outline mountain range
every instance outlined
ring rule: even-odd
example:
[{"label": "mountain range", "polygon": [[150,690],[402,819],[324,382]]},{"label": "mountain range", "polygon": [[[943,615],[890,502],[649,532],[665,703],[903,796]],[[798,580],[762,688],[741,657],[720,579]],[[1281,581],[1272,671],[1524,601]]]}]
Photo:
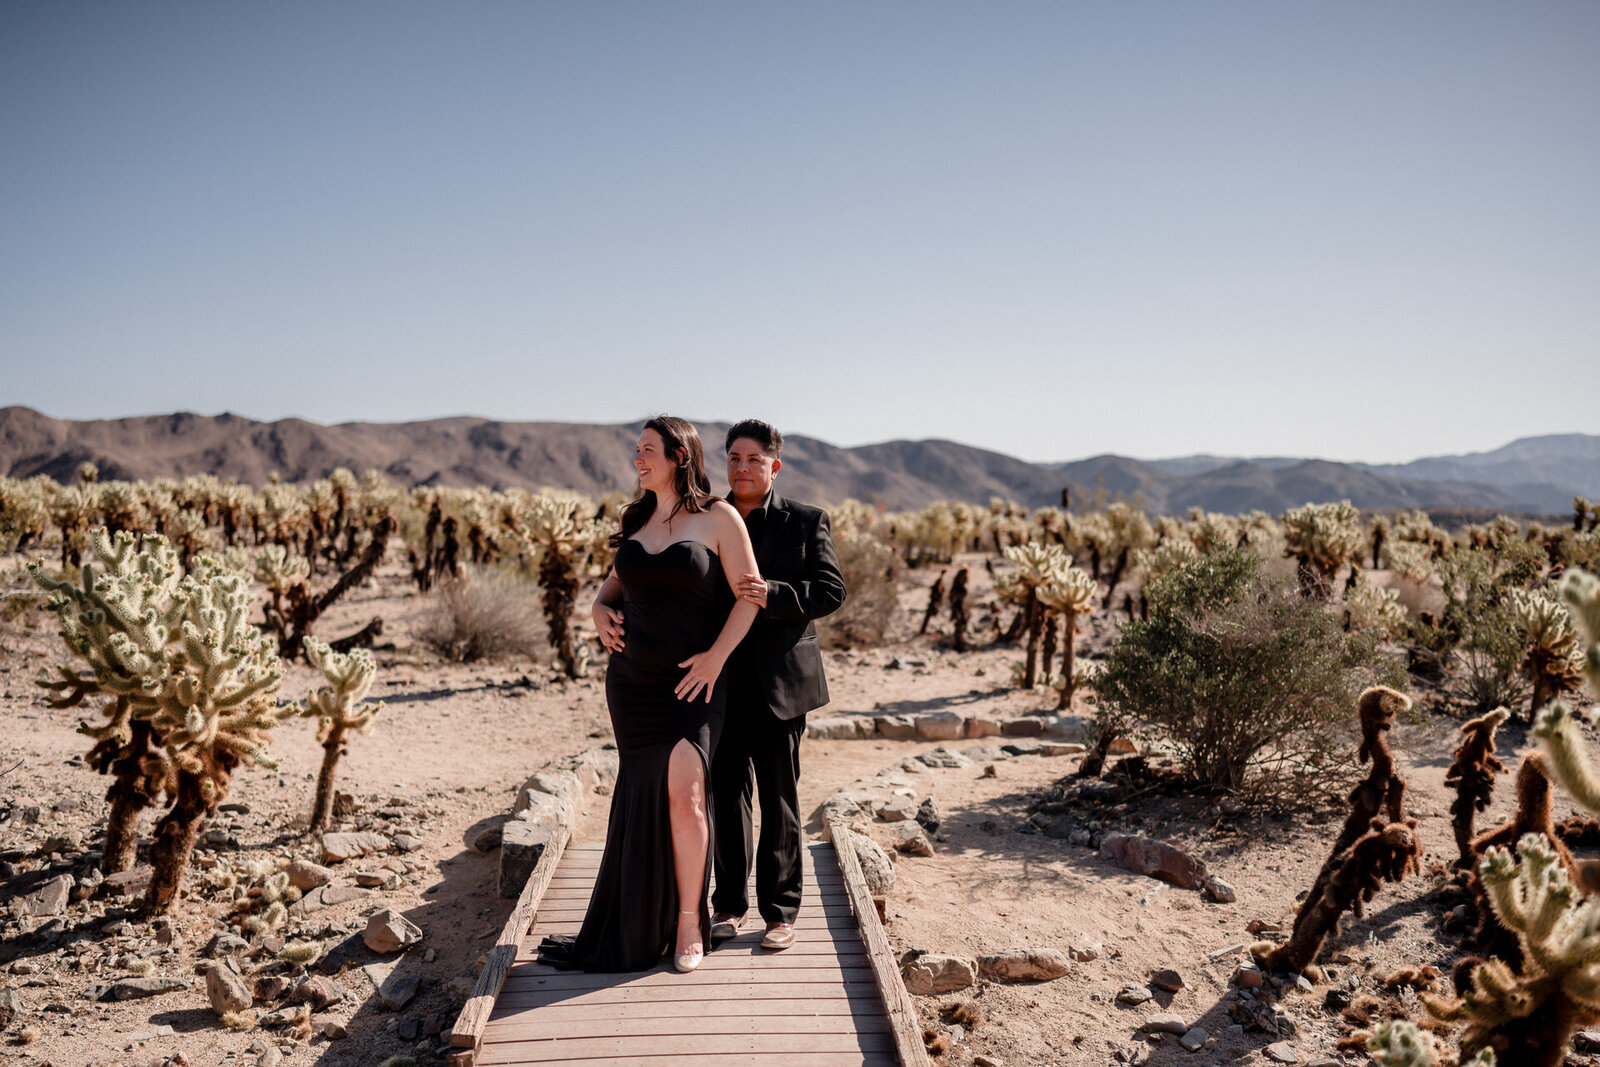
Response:
[{"label": "mountain range", "polygon": [[[1442,511],[1566,515],[1576,494],[1600,499],[1600,435],[1566,434],[1521,438],[1495,451],[1418,459],[1406,464],[1376,465],[1281,457],[1237,458],[1203,455],[1150,460],[1108,454],[1071,462],[1039,464],[947,440],[897,441],[846,448],[797,434],[786,437],[780,488],[800,499],[832,504],[851,496],[895,509],[920,507],[943,498],[983,503],[998,496],[1034,507],[1059,503],[1063,486],[1070,487],[1074,507],[1124,498],[1153,512],[1282,510],[1305,503],[1348,499],[1362,509],[1421,508]],[[43,473],[65,482],[85,460],[95,462],[103,478],[146,479],[206,473],[258,485],[275,472],[287,482],[315,479],[342,465],[358,472],[374,468],[402,484],[574,489],[591,495],[633,489],[632,451],[640,426],[498,421],[464,416],[411,422],[318,424],[296,418],[262,422],[231,414],[205,416],[189,413],[86,421],[56,420],[24,406],[0,407],[0,473],[17,479]],[[701,423],[715,485],[722,483],[716,461],[727,423]]]}]

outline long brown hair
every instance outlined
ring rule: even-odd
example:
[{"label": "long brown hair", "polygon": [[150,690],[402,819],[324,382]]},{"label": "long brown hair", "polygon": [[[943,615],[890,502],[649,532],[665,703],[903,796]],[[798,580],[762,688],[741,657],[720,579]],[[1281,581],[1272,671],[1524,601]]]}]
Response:
[{"label": "long brown hair", "polygon": [[[706,473],[701,438],[693,424],[684,419],[666,415],[657,415],[646,420],[642,429],[654,430],[662,439],[665,457],[676,463],[673,481],[678,500],[673,512],[667,516],[669,522],[680,510],[694,514],[704,511],[715,498],[711,493],[711,484]],[[645,526],[656,510],[657,500],[655,492],[642,490],[639,496],[624,507],[621,516],[620,529],[609,538],[610,547],[616,548]]]}]

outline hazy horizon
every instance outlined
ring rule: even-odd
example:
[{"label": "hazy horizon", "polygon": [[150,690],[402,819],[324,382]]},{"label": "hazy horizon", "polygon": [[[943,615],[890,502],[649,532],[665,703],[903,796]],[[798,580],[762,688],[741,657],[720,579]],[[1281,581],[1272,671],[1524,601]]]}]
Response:
[{"label": "hazy horizon", "polygon": [[1595,430],[1593,383],[1600,349],[1600,3],[1159,3],[595,3],[234,3],[15,0],[0,18],[0,400],[71,419],[233,410],[261,420],[412,421],[468,410],[497,420],[626,423],[654,411],[757,418],[841,445],[940,437],[1043,463],[1084,456],[1285,455],[1380,463],[1492,449],[1519,437]]}]

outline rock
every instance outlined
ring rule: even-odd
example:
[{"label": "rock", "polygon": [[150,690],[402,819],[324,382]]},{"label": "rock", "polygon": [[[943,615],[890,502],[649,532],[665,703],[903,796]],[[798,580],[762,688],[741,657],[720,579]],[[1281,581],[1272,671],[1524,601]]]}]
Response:
[{"label": "rock", "polygon": [[1204,1028],[1196,1026],[1183,1035],[1180,1039],[1180,1044],[1189,1051],[1196,1051],[1204,1045],[1210,1036]]},{"label": "rock", "polygon": [[806,738],[823,740],[853,740],[872,736],[875,731],[873,720],[865,717],[826,717],[809,719],[806,724]]},{"label": "rock", "polygon": [[115,897],[133,896],[143,892],[147,889],[152,876],[152,868],[146,865],[107,875],[100,884],[99,892],[104,896]]},{"label": "rock", "polygon": [[214,958],[235,956],[248,952],[250,948],[249,942],[242,938],[227,932],[223,932],[215,935],[208,943],[203,951],[204,956]]},{"label": "rock", "polygon": [[904,715],[876,716],[874,723],[876,736],[891,740],[911,740],[917,738],[917,729],[912,717]]},{"label": "rock", "polygon": [[255,1067],[278,1067],[282,1062],[282,1054],[276,1045],[268,1045],[260,1054]]},{"label": "rock", "polygon": [[343,989],[328,977],[317,975],[308,977],[296,986],[291,996],[295,1003],[309,1003],[314,1011],[319,1011],[343,999],[344,993]]},{"label": "rock", "polygon": [[1068,973],[1070,966],[1067,956],[1059,950],[1051,948],[1013,948],[997,953],[978,957],[977,962],[981,974],[989,979],[1019,981],[1045,981],[1059,978]]},{"label": "rock", "polygon": [[5,988],[0,990],[0,1032],[8,1029],[16,1019],[25,1014],[25,1005],[20,994],[15,989]]},{"label": "rock", "polygon": [[943,711],[914,716],[913,721],[917,736],[926,740],[953,740],[962,738],[965,732],[965,718],[958,713],[951,711]]},{"label": "rock", "polygon": [[1203,879],[1202,886],[1205,892],[1215,901],[1219,903],[1231,903],[1236,901],[1237,897],[1234,887],[1229,883],[1214,874],[1208,874]]},{"label": "rock", "polygon": [[937,806],[931,797],[922,800],[915,811],[914,820],[929,834],[937,834],[941,821]]},{"label": "rock", "polygon": [[949,749],[942,745],[932,750],[920,754],[915,758],[927,767],[950,769],[972,766],[974,761],[962,753]]},{"label": "rock", "polygon": [[1002,732],[1002,725],[999,720],[979,717],[972,717],[965,720],[965,735],[969,738],[979,738],[995,736],[1000,736]]},{"label": "rock", "polygon": [[1092,961],[1099,958],[1104,952],[1103,943],[1086,938],[1081,938],[1074,941],[1068,948],[1068,955],[1073,960],[1081,962]]},{"label": "rock", "polygon": [[897,795],[877,802],[873,805],[878,822],[897,823],[913,819],[919,807],[913,798]]},{"label": "rock", "polygon": [[1001,732],[1002,736],[1018,738],[1034,738],[1041,737],[1044,732],[1044,725],[1038,718],[1022,718],[1003,721]]},{"label": "rock", "polygon": [[334,878],[334,872],[328,868],[300,858],[290,863],[286,872],[291,884],[304,893],[331,883]]},{"label": "rock", "polygon": [[917,995],[934,995],[966,988],[978,980],[977,962],[970,958],[933,954],[924,954],[905,964],[902,971],[907,991]]},{"label": "rock", "polygon": [[420,942],[423,936],[422,931],[413,923],[398,911],[386,908],[371,916],[362,938],[368,948],[381,954],[388,954],[400,951]]},{"label": "rock", "polygon": [[913,820],[907,820],[899,823],[889,824],[888,829],[895,849],[912,856],[929,857],[934,856],[934,850],[922,827]]},{"label": "rock", "polygon": [[420,988],[421,978],[417,972],[392,973],[379,988],[379,998],[384,1007],[392,1011],[399,1011],[414,998]]},{"label": "rock", "polygon": [[1280,1041],[1268,1045],[1263,1049],[1263,1053],[1267,1060],[1275,1063],[1286,1064],[1296,1064],[1300,1062],[1298,1052],[1292,1044]]},{"label": "rock", "polygon": [[259,1002],[268,1002],[276,1000],[284,996],[288,991],[291,984],[289,979],[282,976],[275,975],[258,977],[253,981],[252,990],[254,999]]},{"label": "rock", "polygon": [[324,835],[321,842],[321,852],[324,862],[334,863],[390,850],[392,842],[388,836],[372,832],[351,832],[347,833],[329,833]]},{"label": "rock", "polygon": [[1122,987],[1119,991],[1116,999],[1121,1002],[1133,1005],[1141,1004],[1153,998],[1153,994],[1149,988],[1141,984],[1130,983]]},{"label": "rock", "polygon": [[875,896],[883,896],[893,889],[895,882],[895,874],[892,861],[887,853],[871,838],[846,828],[843,832],[848,836],[847,844],[854,850],[862,870],[865,881],[870,893]]},{"label": "rock", "polygon": [[405,1041],[416,1041],[422,1034],[422,1020],[418,1017],[412,1016],[401,1021],[397,1029],[398,1036]]},{"label": "rock", "polygon": [[313,1030],[331,1041],[342,1040],[348,1036],[348,1029],[345,1022],[331,1015],[312,1015],[311,1023]]},{"label": "rock", "polygon": [[347,886],[325,886],[320,891],[322,900],[325,905],[331,906],[365,898],[372,895],[369,890],[357,887]]},{"label": "rock", "polygon": [[484,828],[475,835],[469,846],[477,853],[487,853],[501,848],[503,829],[503,824],[495,824]]},{"label": "rock", "polygon": [[1234,985],[1243,989],[1254,989],[1261,988],[1264,978],[1263,973],[1253,965],[1242,965],[1235,970],[1231,980]]},{"label": "rock", "polygon": [[113,983],[109,990],[110,998],[118,1001],[145,998],[176,991],[189,989],[193,984],[191,979],[184,977],[165,977],[152,976],[123,979]]},{"label": "rock", "polygon": [[242,978],[228,966],[221,964],[210,964],[206,970],[206,993],[213,1012],[219,1016],[232,1012],[241,1011],[252,1006],[254,997]]},{"label": "rock", "polygon": [[70,901],[72,890],[77,882],[71,874],[63,874],[49,879],[41,884],[25,898],[28,914],[37,917],[63,915]]},{"label": "rock", "polygon": [[[1574,1035],[1572,1047],[1574,1051],[1583,1052],[1589,1052],[1600,1051],[1600,1030],[1590,1029],[1578,1030]],[[0,1029],[4,1029],[4,1024],[0,1022]]]},{"label": "rock", "polygon": [[1139,749],[1131,739],[1120,737],[1112,740],[1107,750],[1109,756],[1138,754]]},{"label": "rock", "polygon": [[163,1024],[137,1031],[126,1033],[118,1036],[118,1043],[135,1044],[145,1042],[161,1037],[174,1035],[175,1031],[171,1025]]},{"label": "rock", "polygon": [[503,826],[499,868],[498,893],[503,898],[516,899],[522,891],[555,831],[551,825],[533,823],[513,818]]},{"label": "rock", "polygon": [[403,832],[396,832],[392,839],[394,849],[403,852],[411,852],[421,847],[422,843],[421,838],[411,833]]},{"label": "rock", "polygon": [[249,804],[241,801],[230,801],[219,804],[218,809],[220,812],[230,814],[248,814],[251,809]]},{"label": "rock", "polygon": [[1039,744],[1038,754],[1045,757],[1053,757],[1082,754],[1087,751],[1087,746],[1074,742],[1045,741]]},{"label": "rock", "polygon": [[1186,987],[1185,981],[1177,971],[1170,969],[1161,969],[1153,973],[1150,980],[1152,984],[1161,989],[1174,992],[1181,990]]},{"label": "rock", "polygon": [[[1324,1006],[1330,1010],[1341,1011],[1351,1006],[1354,997],[1350,991],[1342,989],[1331,989],[1324,995]],[[1594,1050],[1600,1050],[1600,1041],[1598,1039]],[[1595,1034],[1600,1039],[1600,1031],[1589,1031]]]},{"label": "rock", "polygon": [[1146,1018],[1141,1026],[1141,1031],[1153,1033],[1165,1033],[1177,1035],[1186,1034],[1190,1029],[1183,1017],[1172,1013],[1156,1013]]},{"label": "rock", "polygon": [[1100,853],[1121,868],[1140,874],[1161,879],[1181,888],[1194,889],[1200,886],[1206,874],[1204,863],[1172,845],[1146,837],[1113,832],[1103,835],[1100,846]]}]

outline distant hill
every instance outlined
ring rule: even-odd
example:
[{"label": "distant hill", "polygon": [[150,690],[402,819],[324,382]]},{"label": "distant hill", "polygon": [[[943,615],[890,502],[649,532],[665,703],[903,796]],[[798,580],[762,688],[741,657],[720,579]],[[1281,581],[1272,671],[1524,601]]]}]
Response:
[{"label": "distant hill", "polygon": [[[831,504],[852,497],[900,510],[947,498],[982,503],[999,496],[1033,507],[1059,503],[1062,485],[1070,485],[1075,508],[1117,498],[1139,503],[1153,512],[1283,510],[1306,503],[1346,499],[1365,509],[1425,508],[1439,511],[1565,515],[1576,493],[1600,499],[1600,436],[1570,435],[1523,439],[1492,452],[1430,458],[1385,467],[1283,457],[1250,459],[1204,456],[1145,461],[1109,454],[1068,463],[1036,464],[948,440],[896,441],[846,448],[794,433],[787,437],[780,488],[799,499]],[[105,478],[146,479],[206,473],[259,485],[274,471],[287,482],[316,479],[341,466],[358,472],[374,468],[402,484],[574,489],[592,495],[633,489],[632,450],[640,426],[501,421],[464,417],[397,423],[346,423],[328,426],[297,419],[261,422],[234,415],[204,416],[187,413],[110,420],[68,421],[15,406],[0,409],[0,473],[17,478],[43,473],[66,482],[84,460],[94,461]],[[724,485],[718,461],[725,423],[702,423],[715,487]]]}]

